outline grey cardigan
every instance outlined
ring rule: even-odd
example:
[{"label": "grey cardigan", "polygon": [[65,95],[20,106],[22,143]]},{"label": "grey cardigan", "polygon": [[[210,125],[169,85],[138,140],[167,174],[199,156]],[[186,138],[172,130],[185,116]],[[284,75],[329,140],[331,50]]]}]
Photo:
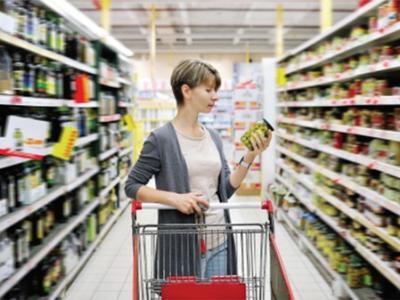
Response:
[{"label": "grey cardigan", "polygon": [[[190,193],[188,170],[186,163],[180,148],[177,135],[173,126],[170,122],[165,125],[153,131],[146,140],[140,155],[130,173],[125,186],[125,192],[129,198],[135,199],[139,188],[144,185],[146,185],[153,175],[155,175],[156,185],[157,189],[179,193]],[[191,245],[189,249],[182,249],[183,253],[173,254],[172,262],[167,263],[163,262],[164,270],[157,270],[167,275],[199,275],[199,254],[196,246],[194,250]],[[230,171],[226,160],[223,151],[222,141],[216,132],[207,128],[218,150],[222,165],[218,186],[218,195],[221,202],[227,202],[236,190],[230,183],[229,179]],[[159,224],[195,224],[195,219],[194,215],[186,215],[176,210],[160,210],[158,216]],[[171,237],[167,237],[169,241],[159,241],[159,251],[163,256],[172,256],[166,252],[178,241],[171,241]],[[195,261],[194,265],[190,264],[182,273],[181,271],[165,270],[165,266],[180,264],[184,264],[184,261]],[[228,237],[228,254],[232,262],[236,260],[233,239]],[[236,274],[236,263],[232,263],[228,265],[228,274]],[[182,240],[180,235],[178,244],[194,243],[197,238],[189,237],[190,242]],[[225,211],[225,219],[227,223],[230,223],[229,213]],[[175,261],[182,256],[183,262]],[[190,258],[186,257],[188,255],[192,256]],[[165,243],[170,245],[161,245]]]}]

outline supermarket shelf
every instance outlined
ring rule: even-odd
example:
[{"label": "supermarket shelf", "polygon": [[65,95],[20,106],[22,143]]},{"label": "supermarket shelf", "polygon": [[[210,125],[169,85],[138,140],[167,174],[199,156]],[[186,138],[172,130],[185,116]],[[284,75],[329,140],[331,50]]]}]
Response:
[{"label": "supermarket shelf", "polygon": [[166,122],[171,120],[173,118],[146,118],[144,119],[139,119],[136,121],[143,122]]},{"label": "supermarket shelf", "polygon": [[93,108],[98,107],[98,103],[94,101],[89,102],[85,103],[77,103],[73,100],[61,99],[49,98],[45,98],[29,97],[14,95],[0,95],[0,105],[11,106],[9,105],[16,106],[43,107],[59,107],[66,106],[74,108],[74,107],[81,108]]},{"label": "supermarket shelf", "polygon": [[292,222],[287,215],[282,209],[278,209],[279,215],[282,219],[288,226],[301,243],[302,245],[306,247],[323,268],[335,281],[340,283],[341,287],[345,290],[346,294],[353,300],[358,300],[362,299],[350,288],[342,277],[342,276],[332,269],[327,261],[324,257],[316,248],[313,243],[300,232]]},{"label": "supermarket shelf", "polygon": [[300,101],[280,102],[276,105],[279,107],[332,107],[355,106],[375,106],[396,105],[400,105],[400,96],[376,96],[372,97],[356,96],[358,97],[347,99],[340,99],[322,100],[304,101]]},{"label": "supermarket shelf", "polygon": [[121,86],[119,82],[113,81],[109,81],[104,79],[100,79],[100,84],[107,87],[116,88],[120,88]]},{"label": "supermarket shelf", "polygon": [[[312,190],[332,205],[352,219],[360,223],[365,227],[378,236],[383,240],[392,246],[396,251],[400,251],[400,240],[390,235],[384,230],[376,226],[372,223],[365,217],[356,210],[351,208],[335,197],[327,193],[321,188],[315,185]],[[294,177],[300,182],[302,182],[302,179],[297,172],[291,172]]]},{"label": "supermarket shelf", "polygon": [[374,0],[354,12],[334,25],[328,30],[320,34],[296,48],[288,52],[288,53],[278,60],[278,62],[282,62],[288,58],[295,55],[316,44],[322,41],[331,37],[335,34],[347,27],[351,26],[353,24],[362,17],[367,15],[378,8],[378,7],[386,2],[386,0]]},{"label": "supermarket shelf", "polygon": [[138,109],[148,109],[161,110],[172,109],[176,109],[176,104],[174,103],[156,102],[154,102],[149,100],[145,100],[143,101],[139,101],[137,102],[138,106]]},{"label": "supermarket shelf", "polygon": [[124,78],[120,77],[118,78],[118,82],[124,85],[126,85],[131,86],[132,84],[132,82]]},{"label": "supermarket shelf", "polygon": [[83,137],[79,138],[75,144],[74,146],[77,147],[81,147],[86,145],[94,141],[98,140],[99,135],[96,133]]},{"label": "supermarket shelf", "polygon": [[23,40],[18,38],[3,31],[0,31],[0,41],[11,45],[16,47],[21,48],[36,54],[53,60],[62,63],[78,70],[86,72],[90,74],[97,74],[97,70],[94,68],[80,62],[74,60],[67,57],[45,49]]},{"label": "supermarket shelf", "polygon": [[103,204],[103,201],[102,201],[115,186],[120,183],[120,178],[119,176],[115,178],[107,187],[100,191],[99,196],[101,204]]},{"label": "supermarket shelf", "polygon": [[34,202],[33,204],[20,208],[14,212],[8,214],[0,218],[0,232],[2,232],[25,218],[33,213],[39,209],[45,206],[52,201],[63,195],[65,192],[65,186],[63,186],[47,192],[46,196]]},{"label": "supermarket shelf", "polygon": [[70,101],[72,100],[67,100],[66,106],[73,108],[95,108],[99,107],[99,106],[98,102],[94,101],[92,101],[84,103],[77,103]]},{"label": "supermarket shelf", "polygon": [[120,150],[119,154],[119,158],[120,157],[124,156],[132,152],[133,150],[133,146],[130,147],[122,150]]},{"label": "supermarket shelf", "polygon": [[317,142],[312,142],[284,133],[280,132],[276,135],[282,138],[296,143],[312,149],[327,153],[334,156],[366,166],[370,169],[377,170],[389,174],[398,178],[400,178],[400,167],[395,166],[385,163],[381,162],[378,160],[370,158],[366,156],[357,154],[353,154],[347,151],[336,149],[332,147],[323,145]]},{"label": "supermarket shelf", "polygon": [[53,249],[84,220],[99,203],[99,199],[95,199],[86,207],[83,210],[79,215],[73,218],[65,225],[61,225],[55,230],[45,239],[45,243],[37,249],[30,259],[9,278],[0,285],[0,297],[4,296],[10,289],[14,286],[27,274],[34,268],[35,268],[40,261],[44,259],[49,252]]},{"label": "supermarket shelf", "polygon": [[372,47],[380,44],[389,42],[397,38],[400,32],[400,23],[397,23],[380,31],[362,37],[358,40],[351,43],[346,46],[338,51],[329,52],[324,55],[320,55],[317,59],[313,60],[291,67],[286,70],[286,75],[288,75],[305,69],[318,67],[324,64],[324,63],[336,61],[340,59],[343,59],[358,53],[361,49],[368,47]]},{"label": "supermarket shelf", "polygon": [[119,151],[118,148],[113,148],[111,149],[106,151],[99,155],[99,161],[102,161],[117,153]]},{"label": "supermarket shelf", "polygon": [[113,114],[115,115],[110,115],[100,116],[99,118],[99,122],[103,123],[108,122],[112,122],[117,121],[121,119],[121,115],[119,114]]},{"label": "supermarket shelf", "polygon": [[[394,201],[390,200],[378,193],[366,187],[361,186],[347,177],[339,174],[316,164],[308,159],[305,158],[282,147],[277,146],[277,150],[282,153],[302,164],[310,169],[323,175],[335,182],[335,183],[343,186],[357,193],[400,216],[400,205]],[[284,166],[278,162],[277,164],[284,169]],[[311,188],[310,186],[307,187]]]},{"label": "supermarket shelf", "polygon": [[119,107],[127,108],[135,106],[134,105],[134,104],[129,102],[119,101],[119,104],[118,102]]},{"label": "supermarket shelf", "polygon": [[56,300],[65,288],[67,288],[70,283],[74,280],[76,276],[89,259],[95,250],[118,219],[128,206],[130,202],[129,201],[125,201],[120,209],[116,210],[101,230],[101,231],[96,238],[88,248],[78,263],[73,269],[59,284],[51,294],[48,298],[48,300]]},{"label": "supermarket shelf", "polygon": [[323,122],[319,120],[309,121],[302,120],[294,118],[288,118],[280,116],[278,118],[278,122],[283,123],[305,127],[338,132],[350,134],[360,135],[370,137],[377,138],[394,141],[400,141],[400,132],[398,131],[382,130],[378,129],[361,127],[355,126],[351,126],[336,124],[331,124]]},{"label": "supermarket shelf", "polygon": [[360,77],[368,75],[375,75],[376,73],[394,71],[400,69],[400,61],[396,59],[381,62],[376,64],[360,67],[354,70],[343,73],[336,73],[335,77],[321,77],[315,80],[307,82],[298,82],[290,83],[284,88],[279,89],[278,92],[286,92],[294,90],[302,89],[319,86],[348,81]]},{"label": "supermarket shelf", "polygon": [[30,159],[15,157],[6,157],[0,159],[0,169],[1,169],[16,165],[29,161]]},{"label": "supermarket shelf", "polygon": [[61,196],[73,190],[81,185],[88,180],[93,176],[99,172],[99,168],[97,167],[88,171],[72,182],[68,184],[61,186],[51,190],[42,198],[36,201],[30,205],[19,208],[18,210],[12,213],[8,214],[0,219],[0,232],[1,232],[12,226],[51,202]]},{"label": "supermarket shelf", "polygon": [[14,95],[0,95],[0,105],[8,105],[19,106],[42,107],[60,107],[65,105],[67,101],[72,101],[72,100],[44,98],[29,97]]},{"label": "supermarket shelf", "polygon": [[100,170],[100,168],[96,166],[88,171],[72,182],[67,184],[65,188],[65,193],[69,192],[73,190],[88,180],[93,176],[97,174]]},{"label": "supermarket shelf", "polygon": [[[384,262],[372,252],[366,248],[350,235],[350,232],[346,229],[339,227],[335,221],[330,217],[325,214],[311,203],[298,194],[287,181],[278,175],[276,175],[276,179],[277,179],[288,188],[297,199],[306,206],[309,210],[315,214],[320,218],[330,227],[335,231],[345,240],[354,247],[357,252],[362,256],[383,275],[389,280],[398,288],[400,288],[400,275],[390,268],[388,264]],[[294,171],[291,172],[293,175]]]},{"label": "supermarket shelf", "polygon": [[[2,159],[0,155],[0,169],[6,168],[23,163],[29,161],[30,161],[30,159],[17,157],[3,157]],[[82,146],[92,141],[90,139],[94,139],[94,135],[89,135],[91,136],[83,137],[79,138],[76,143],[76,146]],[[53,146],[52,146],[45,148],[41,153],[44,155],[50,155],[52,152]],[[97,136],[96,139],[98,138]]]}]

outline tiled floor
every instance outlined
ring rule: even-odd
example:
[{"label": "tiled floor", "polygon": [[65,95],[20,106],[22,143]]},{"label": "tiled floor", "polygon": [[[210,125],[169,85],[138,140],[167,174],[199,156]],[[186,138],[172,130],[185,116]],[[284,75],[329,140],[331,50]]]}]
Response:
[{"label": "tiled floor", "polygon": [[[131,221],[130,210],[127,209],[109,233],[67,292],[66,300],[131,300],[132,259],[131,250]],[[318,272],[305,255],[299,249],[281,224],[276,223],[276,234],[279,248],[284,261],[294,294],[296,300],[311,300],[334,299],[331,294],[330,289]],[[237,210],[232,212],[232,222],[261,222],[265,220],[264,212],[260,210]],[[149,211],[141,211],[140,218],[141,223],[153,223],[156,218],[155,212]],[[231,201],[257,201],[257,199],[246,197],[236,197]]]}]

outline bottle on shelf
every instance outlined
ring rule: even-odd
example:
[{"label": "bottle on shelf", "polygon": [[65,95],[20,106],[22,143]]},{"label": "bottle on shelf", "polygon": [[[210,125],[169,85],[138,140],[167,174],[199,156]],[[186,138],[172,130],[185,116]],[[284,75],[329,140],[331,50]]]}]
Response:
[{"label": "bottle on shelf", "polygon": [[81,109],[80,109],[77,116],[77,126],[80,138],[87,135],[87,116],[85,110]]},{"label": "bottle on shelf", "polygon": [[32,239],[32,245],[40,245],[42,242],[44,238],[44,224],[41,210],[37,210],[33,215],[32,220],[32,225],[33,231],[32,229],[33,234]]},{"label": "bottle on shelf", "polygon": [[56,63],[55,66],[55,70],[56,90],[56,94],[55,96],[59,99],[63,99],[64,97],[64,86],[63,88],[64,81],[61,64]]},{"label": "bottle on shelf", "polygon": [[17,193],[16,188],[17,190],[15,175],[11,173],[10,173],[7,178],[7,183],[8,187],[7,190],[8,208],[9,212],[13,212],[16,209],[17,205]]},{"label": "bottle on shelf", "polygon": [[25,8],[22,4],[21,2],[17,2],[16,0],[16,9],[18,14],[17,23],[17,36],[22,39],[26,39],[26,30],[27,16],[27,12]]},{"label": "bottle on shelf", "polygon": [[26,12],[25,32],[25,39],[29,42],[33,43],[34,41],[35,36],[33,35],[35,34],[34,30],[35,30],[34,26],[35,22],[34,17],[35,19],[34,13],[33,6],[31,2],[32,1],[26,0],[24,2],[24,8]]},{"label": "bottle on shelf", "polygon": [[48,43],[47,41],[48,33],[47,34],[48,28],[48,23],[46,17],[46,11],[44,8],[40,8],[39,11],[39,40],[39,44],[43,47],[47,47]]},{"label": "bottle on shelf", "polygon": [[64,70],[63,83],[63,95],[65,99],[74,99],[76,87],[75,89],[75,73],[73,69],[71,68],[66,68],[65,72]]},{"label": "bottle on shelf", "polygon": [[64,21],[61,17],[57,17],[56,19],[56,23],[57,41],[56,45],[57,51],[57,52],[61,54],[65,54],[65,38],[66,40],[65,34],[65,30]]},{"label": "bottle on shelf", "polygon": [[33,56],[29,53],[26,57],[25,63],[25,67],[23,79],[23,94],[26,96],[31,96],[34,94],[35,76],[35,69],[33,60]]},{"label": "bottle on shelf", "polygon": [[13,92],[12,66],[12,62],[10,57],[5,47],[1,46],[0,47],[0,93],[3,94],[12,94]]},{"label": "bottle on shelf", "polygon": [[48,62],[47,66],[47,70],[46,89],[46,94],[51,97],[55,97],[56,93],[56,78],[54,70],[54,66],[52,62]]},{"label": "bottle on shelf", "polygon": [[57,51],[57,33],[54,15],[49,13],[47,15],[47,47],[48,49],[53,51]]},{"label": "bottle on shelf", "polygon": [[22,151],[23,149],[23,134],[20,128],[15,128],[13,134],[14,146],[14,150],[18,151]]},{"label": "bottle on shelf", "polygon": [[17,95],[23,95],[24,89],[24,64],[22,60],[21,55],[19,52],[15,52],[13,56],[13,81],[14,93]]}]

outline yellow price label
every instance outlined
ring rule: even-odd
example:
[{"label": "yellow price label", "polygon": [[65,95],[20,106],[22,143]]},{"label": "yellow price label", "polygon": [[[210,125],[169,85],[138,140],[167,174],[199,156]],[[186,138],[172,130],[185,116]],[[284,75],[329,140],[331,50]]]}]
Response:
[{"label": "yellow price label", "polygon": [[54,145],[52,153],[52,155],[58,158],[65,160],[69,160],[72,154],[74,146],[76,142],[78,136],[78,132],[76,128],[72,127],[64,127],[62,132],[61,137],[58,143]]},{"label": "yellow price label", "polygon": [[277,70],[277,82],[278,86],[285,86],[286,84],[285,68],[281,67],[278,67]]},{"label": "yellow price label", "polygon": [[123,117],[123,119],[128,128],[128,130],[133,131],[135,127],[135,123],[131,115],[129,114],[125,114]]}]

